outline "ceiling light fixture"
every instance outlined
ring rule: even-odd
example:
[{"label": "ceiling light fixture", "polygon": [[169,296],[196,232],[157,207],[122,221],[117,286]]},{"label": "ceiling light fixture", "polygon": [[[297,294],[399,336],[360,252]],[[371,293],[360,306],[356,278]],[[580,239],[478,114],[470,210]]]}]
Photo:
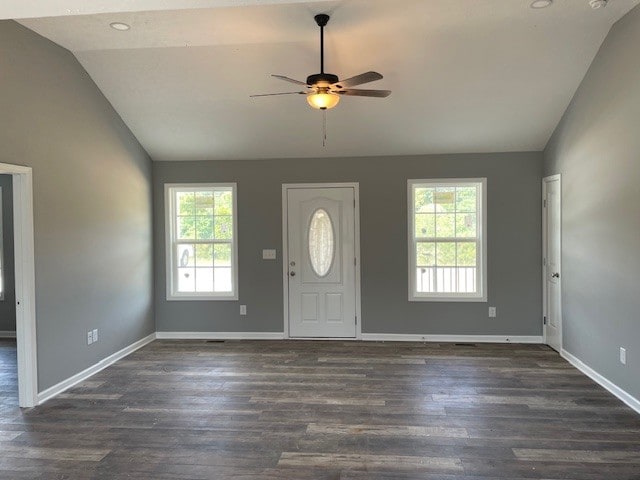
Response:
[{"label": "ceiling light fixture", "polygon": [[317,87],[318,91],[307,94],[307,98],[308,104],[312,107],[316,109],[323,110],[332,109],[339,103],[340,99],[339,95],[330,91],[330,87],[328,86],[326,87]]},{"label": "ceiling light fixture", "polygon": [[546,8],[552,5],[553,1],[554,0],[534,0],[529,6],[533,9],[541,9]]},{"label": "ceiling light fixture", "polygon": [[590,0],[590,2],[589,3],[592,9],[599,9],[607,6],[608,0]]},{"label": "ceiling light fixture", "polygon": [[130,27],[128,24],[120,22],[112,22],[111,24],[110,22],[110,27],[116,30],[121,31],[126,31],[130,29]]}]

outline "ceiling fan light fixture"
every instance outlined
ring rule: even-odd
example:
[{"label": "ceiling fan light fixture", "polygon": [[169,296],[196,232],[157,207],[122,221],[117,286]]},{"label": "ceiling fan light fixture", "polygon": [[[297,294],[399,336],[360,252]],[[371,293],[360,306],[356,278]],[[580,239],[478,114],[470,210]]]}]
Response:
[{"label": "ceiling fan light fixture", "polygon": [[335,93],[324,91],[315,92],[307,94],[307,101],[310,106],[315,109],[324,110],[332,109],[339,103],[340,99],[339,95]]}]

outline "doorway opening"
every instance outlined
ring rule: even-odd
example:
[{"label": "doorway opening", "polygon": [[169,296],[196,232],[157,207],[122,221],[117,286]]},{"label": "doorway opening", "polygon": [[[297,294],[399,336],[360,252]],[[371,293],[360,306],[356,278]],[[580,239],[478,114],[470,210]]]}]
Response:
[{"label": "doorway opening", "polygon": [[37,405],[37,359],[36,336],[35,303],[34,244],[32,168],[23,166],[0,163],[0,174],[11,175],[13,194],[13,228],[15,288],[15,319],[18,396],[19,407],[32,407]]}]

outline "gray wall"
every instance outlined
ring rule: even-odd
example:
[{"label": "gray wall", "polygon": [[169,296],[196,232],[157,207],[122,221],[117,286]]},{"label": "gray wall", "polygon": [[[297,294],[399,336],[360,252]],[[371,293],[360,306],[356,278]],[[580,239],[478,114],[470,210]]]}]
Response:
[{"label": "gray wall", "polygon": [[[562,207],[563,244],[562,248],[564,348],[601,374],[636,397],[640,399],[640,290],[639,286],[640,270],[640,138],[638,131],[640,116],[640,7],[636,7],[612,28],[545,151],[545,174],[561,173],[563,177]],[[627,348],[627,366],[618,362],[620,346]]]},{"label": "gray wall", "polygon": [[14,332],[16,327],[15,322],[15,283],[13,235],[13,210],[12,187],[12,179],[11,175],[0,175],[0,186],[2,189],[2,223],[3,246],[4,286],[5,292],[4,299],[0,301],[0,331],[5,331]]},{"label": "gray wall", "polygon": [[[26,165],[33,168],[34,194],[36,300],[39,385],[42,390],[65,379],[154,331],[152,291],[151,204],[151,165],[148,156],[72,54],[12,21],[1,21],[0,29],[0,162]],[[86,345],[87,329],[100,329],[100,342],[91,346]]]},{"label": "gray wall", "polygon": [[[156,322],[158,331],[232,331],[282,332],[283,327],[282,264],[282,214],[281,183],[308,182],[360,182],[362,298],[363,333],[541,335],[541,210],[540,206],[542,163],[542,153],[500,154],[300,160],[185,162],[154,162],[154,219],[156,294]],[[488,303],[407,302],[407,179],[431,177],[488,177]],[[163,184],[173,182],[237,182],[239,222],[239,302],[219,301],[165,301],[165,252]],[[262,248],[277,248],[279,261],[262,261]],[[498,317],[490,320],[487,315],[488,304],[498,307]],[[248,316],[239,316],[239,306],[247,303]]]}]

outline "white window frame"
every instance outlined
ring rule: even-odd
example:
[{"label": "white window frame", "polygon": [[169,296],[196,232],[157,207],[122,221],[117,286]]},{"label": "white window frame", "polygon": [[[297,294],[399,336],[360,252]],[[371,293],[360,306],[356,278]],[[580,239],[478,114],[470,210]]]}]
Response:
[{"label": "white window frame", "polygon": [[[487,178],[442,178],[440,179],[411,179],[407,181],[408,225],[408,300],[424,302],[487,302]],[[477,218],[477,224],[480,228],[478,234],[478,240],[480,247],[477,251],[477,262],[478,270],[476,278],[479,283],[479,291],[473,294],[463,293],[433,293],[417,292],[416,283],[416,260],[415,217],[414,206],[415,208],[414,194],[415,188],[422,186],[431,187],[448,187],[459,186],[463,184],[476,184],[480,186],[481,194],[478,200]],[[445,240],[457,241],[453,237]]]},{"label": "white window frame", "polygon": [[[238,300],[239,296],[238,289],[238,241],[237,232],[238,224],[237,201],[237,183],[174,183],[165,185],[165,219],[166,279],[166,300],[171,301],[190,301],[199,300],[214,301],[221,300],[225,301]],[[197,191],[217,188],[231,188],[233,206],[232,219],[233,225],[232,252],[232,292],[195,292],[181,293],[177,291],[177,264],[175,256],[176,216],[175,191]]]}]

